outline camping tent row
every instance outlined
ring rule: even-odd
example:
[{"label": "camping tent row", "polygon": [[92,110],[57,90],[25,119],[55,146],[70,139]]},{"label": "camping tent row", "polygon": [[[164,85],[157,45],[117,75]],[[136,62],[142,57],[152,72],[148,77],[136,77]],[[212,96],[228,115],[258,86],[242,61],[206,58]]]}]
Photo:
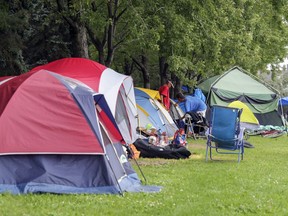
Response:
[{"label": "camping tent row", "polygon": [[[108,102],[103,94],[96,93],[92,88],[78,80],[41,68],[18,76],[0,81],[0,193],[9,192],[16,194],[23,193],[120,193],[127,191],[135,192],[140,191],[158,191],[160,187],[143,186],[128,160],[123,148],[125,140],[114,118],[115,114],[110,107],[113,101]],[[91,73],[84,77],[85,71],[82,70],[82,79],[87,81],[96,77]],[[98,63],[86,60],[83,61],[95,67]],[[63,61],[73,61],[73,59],[66,59]],[[83,59],[75,59],[78,63]],[[98,88],[95,84],[93,88]]]},{"label": "camping tent row", "polygon": [[283,122],[281,116],[278,112],[278,103],[280,96],[278,91],[267,84],[262,82],[254,76],[241,68],[236,66],[227,71],[221,75],[212,77],[200,83],[197,87],[201,89],[204,94],[207,93],[207,103],[210,107],[214,105],[219,105],[226,106],[234,101],[240,101],[247,105],[254,114],[258,120],[260,125],[266,125],[283,126]]},{"label": "camping tent row", "polygon": [[[144,88],[140,88],[136,87],[138,88],[134,88],[135,94],[138,113],[138,117],[139,121],[138,124],[140,128],[145,128],[147,124],[152,124],[155,128],[161,132],[166,132],[168,137],[173,137],[178,128],[170,114],[159,101],[160,100],[160,96],[158,91]],[[174,110],[173,112],[174,114],[180,112],[178,109],[178,111]]]}]

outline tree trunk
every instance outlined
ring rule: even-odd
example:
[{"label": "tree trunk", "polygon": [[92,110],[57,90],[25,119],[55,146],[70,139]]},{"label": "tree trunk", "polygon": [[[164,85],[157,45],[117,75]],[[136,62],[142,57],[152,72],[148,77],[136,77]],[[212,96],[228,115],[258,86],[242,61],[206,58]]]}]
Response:
[{"label": "tree trunk", "polygon": [[135,63],[136,67],[141,71],[143,79],[143,87],[145,88],[149,88],[150,90],[150,76],[148,68],[148,59],[145,55],[141,55],[141,62],[138,61],[134,58],[132,58],[134,63]]},{"label": "tree trunk", "polygon": [[177,77],[178,76],[173,75],[172,79],[174,82],[174,88],[172,92],[170,97],[173,98],[174,98],[177,93],[182,92],[181,88],[182,84],[181,80]]},{"label": "tree trunk", "polygon": [[105,60],[105,56],[104,47],[106,43],[106,34],[104,34],[103,39],[101,42],[100,40],[93,31],[87,23],[86,26],[86,27],[88,35],[92,43],[96,48],[98,52],[98,61],[99,63],[104,65],[105,63],[104,58]]},{"label": "tree trunk", "polygon": [[144,88],[146,88],[150,89],[150,75],[148,69],[148,58],[146,56],[142,55],[141,58],[142,66],[143,64],[142,71],[144,84]]},{"label": "tree trunk", "polygon": [[89,58],[88,47],[87,38],[87,34],[86,29],[84,25],[80,23],[75,23],[75,25],[70,27],[72,45],[71,43],[71,55],[72,57],[76,57]]},{"label": "tree trunk", "polygon": [[110,24],[108,30],[109,28],[108,33],[107,54],[105,62],[105,64],[108,68],[110,66],[113,60],[114,56],[115,49],[113,45],[113,39],[112,39],[114,35],[113,27],[112,25],[114,24]]},{"label": "tree trunk", "polygon": [[[105,65],[109,67],[111,64],[113,59],[114,53],[113,37],[114,37],[116,21],[116,13],[118,6],[118,1],[112,2],[114,1],[108,1],[107,5],[108,9],[108,18],[110,21],[108,25],[107,38],[107,57],[106,55]],[[115,3],[115,8],[113,8],[113,6]]]},{"label": "tree trunk", "polygon": [[68,0],[67,1],[63,0],[57,0],[56,3],[57,3],[58,11],[61,15],[62,14],[63,18],[68,24],[70,28],[71,44],[70,51],[71,49],[71,56],[76,57],[78,57],[89,58],[88,47],[87,37],[87,33],[85,25],[81,20],[81,8],[78,8],[77,11],[73,11],[72,7],[70,6],[74,3],[73,2]]},{"label": "tree trunk", "polygon": [[[106,2],[107,10],[107,23],[103,27],[102,36],[99,37],[99,31],[98,34],[98,38],[97,36],[93,29],[93,27],[86,24],[87,31],[92,43],[96,48],[98,52],[99,56],[99,63],[104,64],[108,67],[110,67],[113,61],[114,55],[116,50],[123,42],[127,33],[126,34],[122,33],[122,37],[118,38],[116,35],[116,27],[119,21],[123,15],[127,10],[126,6],[125,8],[121,10],[119,0],[111,0],[107,1],[102,2]],[[121,31],[125,32],[127,30],[125,29]],[[94,10],[95,13],[97,13],[97,10]]]},{"label": "tree trunk", "polygon": [[133,71],[134,66],[134,62],[132,61],[131,63],[128,58],[125,58],[124,62],[124,66],[123,69],[125,73],[125,75],[130,76],[131,76],[131,75]]},{"label": "tree trunk", "polygon": [[167,82],[168,76],[168,64],[166,62],[166,58],[162,56],[162,57],[159,58],[159,68],[160,72],[159,70],[160,76],[160,86],[164,84],[165,84],[166,80]]}]

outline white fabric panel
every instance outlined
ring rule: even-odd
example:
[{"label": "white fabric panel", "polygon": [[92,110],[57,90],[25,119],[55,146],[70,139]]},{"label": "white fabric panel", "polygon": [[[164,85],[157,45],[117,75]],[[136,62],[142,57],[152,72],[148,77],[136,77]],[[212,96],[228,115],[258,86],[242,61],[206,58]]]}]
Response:
[{"label": "white fabric panel", "polygon": [[116,72],[113,70],[109,68],[108,68],[104,70],[101,76],[99,86],[99,93],[101,93],[105,95],[105,98],[114,116],[115,116],[116,108],[117,94],[118,96],[120,86],[122,85],[123,81],[126,77],[126,76]]},{"label": "white fabric panel", "polygon": [[[123,116],[127,116],[129,120],[125,121],[119,120],[117,123],[121,133],[123,137],[127,143],[132,143],[136,141],[137,137],[136,131],[137,123],[137,118],[136,120],[137,113],[136,102],[134,92],[134,86],[132,78],[128,76],[118,73],[111,69],[107,67],[103,72],[100,79],[99,89],[99,93],[104,94],[106,100],[115,118],[116,116],[116,112],[120,112],[116,107],[121,106],[120,103],[117,105],[117,98],[120,97],[122,98],[122,103],[125,107],[125,113],[123,113]],[[120,91],[123,87],[125,92]],[[122,114],[118,113],[118,116]],[[129,125],[126,123],[129,122]],[[117,121],[117,117],[116,120]]]}]

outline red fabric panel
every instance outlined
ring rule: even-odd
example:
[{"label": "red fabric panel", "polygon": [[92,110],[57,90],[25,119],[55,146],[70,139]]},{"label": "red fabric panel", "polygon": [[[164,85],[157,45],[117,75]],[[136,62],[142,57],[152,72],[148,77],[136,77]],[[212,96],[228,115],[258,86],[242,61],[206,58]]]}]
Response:
[{"label": "red fabric panel", "polygon": [[2,76],[4,77],[0,77],[0,81],[6,80],[7,79],[12,77],[14,76]]},{"label": "red fabric panel", "polygon": [[109,135],[110,139],[111,137],[112,143],[120,142],[118,141],[121,140],[123,145],[124,143],[124,141],[120,132],[111,121],[104,111],[102,110],[97,109],[98,117],[101,123],[102,123],[106,130]]},{"label": "red fabric panel", "polygon": [[21,75],[10,80],[0,85],[0,116],[1,116],[6,106],[13,95],[17,90],[20,85],[28,78],[34,73],[26,74],[28,73]]},{"label": "red fabric panel", "polygon": [[45,65],[39,66],[31,70],[33,72],[43,69],[50,71],[69,77],[76,79],[84,83],[97,92],[99,91],[99,83],[103,70],[105,70],[106,66],[91,60],[82,58],[66,58],[58,60],[52,62]]},{"label": "red fabric panel", "polygon": [[10,100],[0,119],[0,154],[27,153],[70,153],[74,154],[89,153],[104,153],[103,148],[97,140],[94,134],[78,106],[65,86],[49,73],[41,71],[42,72],[32,74],[18,89]]}]

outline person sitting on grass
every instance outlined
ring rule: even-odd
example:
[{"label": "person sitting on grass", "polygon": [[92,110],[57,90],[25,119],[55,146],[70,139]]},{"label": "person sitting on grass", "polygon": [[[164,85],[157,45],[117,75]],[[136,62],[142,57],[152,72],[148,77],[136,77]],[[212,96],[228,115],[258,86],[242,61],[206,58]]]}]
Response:
[{"label": "person sitting on grass", "polygon": [[154,145],[158,145],[159,143],[159,139],[156,128],[154,127],[152,127],[149,131],[148,143]]},{"label": "person sitting on grass", "polygon": [[187,143],[185,131],[183,128],[181,128],[175,132],[172,144],[176,146],[177,147],[182,147],[182,146],[186,147],[187,145]]}]

